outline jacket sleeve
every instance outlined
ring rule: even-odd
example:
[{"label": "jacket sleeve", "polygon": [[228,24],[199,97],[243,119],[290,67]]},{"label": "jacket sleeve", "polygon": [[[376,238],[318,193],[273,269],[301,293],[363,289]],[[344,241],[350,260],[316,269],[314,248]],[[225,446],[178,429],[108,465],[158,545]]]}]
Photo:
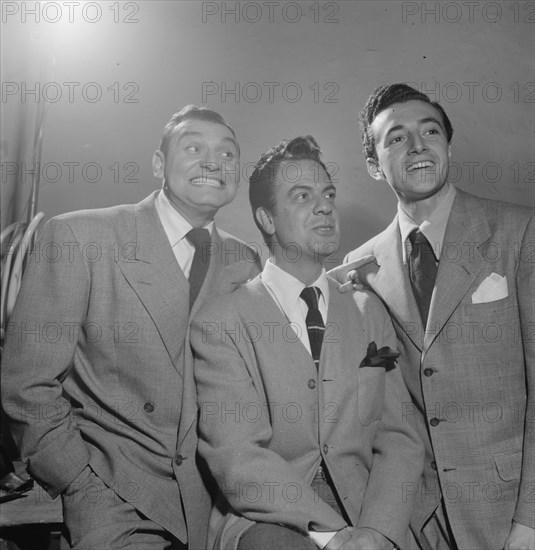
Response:
[{"label": "jacket sleeve", "polygon": [[52,219],[46,225],[31,254],[14,310],[6,331],[6,344],[3,352],[2,369],[2,405],[8,417],[12,434],[31,475],[53,496],[57,496],[81,471],[89,460],[88,450],[72,417],[70,402],[62,396],[62,380],[66,377],[77,352],[79,338],[85,338],[83,323],[89,298],[90,286],[89,274],[74,234],[66,221]]},{"label": "jacket sleeve", "polygon": [[[405,407],[412,402],[402,377],[399,366],[396,366],[385,373],[385,387],[383,412],[373,444],[373,462],[363,501],[362,511],[358,523],[358,527],[370,527],[380,532],[402,548],[406,543],[405,538],[415,502],[416,495],[423,469],[424,457],[424,446],[416,431],[404,416]],[[383,319],[383,323],[376,340],[393,349],[397,349],[397,340],[390,318],[382,305],[376,300],[377,311],[371,314],[375,320]]]}]

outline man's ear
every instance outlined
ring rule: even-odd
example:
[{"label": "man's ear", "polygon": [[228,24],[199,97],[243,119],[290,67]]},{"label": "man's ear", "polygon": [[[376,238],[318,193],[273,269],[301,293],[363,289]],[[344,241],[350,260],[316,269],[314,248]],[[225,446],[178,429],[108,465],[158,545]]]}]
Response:
[{"label": "man's ear", "polygon": [[272,214],[268,210],[263,207],[258,207],[255,214],[256,219],[263,229],[266,234],[273,235],[275,232],[275,227],[273,222],[273,218]]},{"label": "man's ear", "polygon": [[377,160],[372,158],[367,158],[366,162],[368,171],[370,175],[373,179],[378,180],[385,179],[384,175],[380,169],[379,164]]},{"label": "man's ear", "polygon": [[153,155],[152,160],[153,175],[157,178],[162,179],[164,178],[165,156],[163,152],[159,150],[156,150]]}]

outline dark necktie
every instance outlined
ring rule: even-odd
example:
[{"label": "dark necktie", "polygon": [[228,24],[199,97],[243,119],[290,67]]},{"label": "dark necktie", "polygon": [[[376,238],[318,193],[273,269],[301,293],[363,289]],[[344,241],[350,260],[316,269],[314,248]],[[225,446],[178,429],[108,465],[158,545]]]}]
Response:
[{"label": "dark necktie", "polygon": [[299,296],[305,301],[309,309],[306,318],[306,322],[310,345],[312,357],[317,368],[318,367],[325,328],[322,316],[318,308],[318,297],[322,294],[318,287],[305,287]]},{"label": "dark necktie", "polygon": [[189,276],[190,290],[190,311],[192,307],[204,281],[208,268],[210,259],[209,248],[209,243],[211,243],[211,237],[209,231],[203,228],[194,228],[186,234],[186,238],[195,248],[194,255]]},{"label": "dark necktie", "polygon": [[433,251],[429,242],[419,229],[415,229],[409,236],[412,248],[409,258],[409,270],[413,291],[420,313],[424,330],[426,326],[432,294],[438,269]]}]

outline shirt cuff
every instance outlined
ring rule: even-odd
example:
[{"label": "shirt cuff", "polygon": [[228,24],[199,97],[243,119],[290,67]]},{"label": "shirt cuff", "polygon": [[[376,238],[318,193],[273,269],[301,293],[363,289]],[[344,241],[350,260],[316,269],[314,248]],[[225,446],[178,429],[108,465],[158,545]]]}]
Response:
[{"label": "shirt cuff", "polygon": [[313,532],[309,531],[309,536],[312,541],[321,549],[325,547],[338,531],[328,532]]}]

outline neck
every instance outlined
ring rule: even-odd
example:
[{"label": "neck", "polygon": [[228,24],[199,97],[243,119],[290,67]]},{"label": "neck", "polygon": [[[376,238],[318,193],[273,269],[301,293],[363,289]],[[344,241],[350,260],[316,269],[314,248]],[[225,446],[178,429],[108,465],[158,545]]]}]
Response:
[{"label": "neck", "polygon": [[271,261],[278,267],[293,276],[307,286],[311,285],[321,275],[323,267],[323,263],[320,259],[320,263],[312,261],[303,261],[303,259],[299,259],[298,261],[292,262],[285,258],[280,254],[272,253],[270,257]]},{"label": "neck", "polygon": [[196,209],[188,208],[183,204],[177,201],[169,191],[164,187],[164,192],[173,208],[190,223],[193,228],[198,228],[206,226],[213,220],[217,210],[210,209],[206,211]]},{"label": "neck", "polygon": [[415,222],[419,225],[428,219],[447,193],[449,189],[449,184],[446,183],[434,194],[423,199],[417,200],[411,200],[409,197],[398,195],[398,200],[403,208]]}]

